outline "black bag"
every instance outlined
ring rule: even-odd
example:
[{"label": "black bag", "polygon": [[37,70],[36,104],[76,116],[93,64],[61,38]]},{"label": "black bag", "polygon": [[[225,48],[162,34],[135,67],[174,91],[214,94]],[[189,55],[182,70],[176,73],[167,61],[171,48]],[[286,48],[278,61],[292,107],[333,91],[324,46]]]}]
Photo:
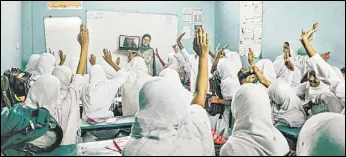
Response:
[{"label": "black bag", "polygon": [[[18,68],[13,68],[6,71],[5,71],[4,75],[8,78],[9,84],[9,86],[12,92],[18,97],[26,97],[28,93],[30,86],[29,87],[29,82],[31,75],[32,74],[23,71]],[[16,101],[15,103],[20,103]]]},{"label": "black bag", "polygon": [[214,115],[220,114],[222,115],[225,109],[225,105],[216,103],[211,103],[211,100],[212,96],[216,96],[216,95],[221,99],[223,99],[221,92],[221,86],[220,88],[221,80],[221,79],[216,71],[211,79],[209,79],[210,85],[210,89],[212,93],[212,95],[207,94],[205,105],[206,111],[212,116],[216,116]]}]

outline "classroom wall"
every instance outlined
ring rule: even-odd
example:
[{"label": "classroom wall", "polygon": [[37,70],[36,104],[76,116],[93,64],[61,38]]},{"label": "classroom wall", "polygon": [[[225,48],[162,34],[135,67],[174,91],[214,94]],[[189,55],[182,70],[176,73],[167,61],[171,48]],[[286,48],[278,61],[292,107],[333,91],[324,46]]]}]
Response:
[{"label": "classroom wall", "polygon": [[[320,25],[319,30],[316,34],[315,38],[312,42],[312,44],[316,49],[320,53],[330,50],[332,54],[331,58],[328,62],[332,65],[340,68],[345,66],[345,1],[323,1],[319,2],[315,1],[264,1],[263,8],[263,29],[262,52],[263,58],[268,58],[272,60],[282,53],[282,46],[285,41],[292,41],[297,49],[301,46],[298,40],[302,27],[306,30],[311,28],[313,22],[317,21]],[[239,45],[239,2],[223,1],[218,1],[215,5],[215,46],[219,40],[223,44],[229,44],[230,49],[233,50],[238,51]]]},{"label": "classroom wall", "polygon": [[[44,18],[51,16],[56,17],[64,17],[77,16],[82,18],[84,24],[86,21],[86,14],[87,10],[121,11],[122,12],[140,12],[147,13],[164,14],[164,13],[177,15],[179,21],[178,31],[181,32],[183,24],[182,22],[182,9],[190,7],[195,8],[203,8],[203,21],[204,27],[209,33],[210,39],[214,39],[215,14],[215,2],[205,1],[185,1],[181,2],[177,1],[162,1],[158,2],[142,1],[138,2],[130,1],[83,1],[83,9],[79,10],[51,10],[47,9],[47,1],[25,1],[23,4],[23,42],[23,61],[24,66],[32,53],[41,53],[46,52],[44,30]],[[189,40],[183,40],[183,44],[185,44],[188,51],[192,54],[192,44],[193,38]],[[211,45],[212,49],[215,41],[211,40]],[[193,28],[193,24],[189,25]]]},{"label": "classroom wall", "polygon": [[21,43],[21,34],[22,36],[21,27],[21,5],[22,5],[20,1],[1,1],[1,74],[6,70],[12,67],[20,67],[21,55],[20,57],[21,49],[20,50]]}]

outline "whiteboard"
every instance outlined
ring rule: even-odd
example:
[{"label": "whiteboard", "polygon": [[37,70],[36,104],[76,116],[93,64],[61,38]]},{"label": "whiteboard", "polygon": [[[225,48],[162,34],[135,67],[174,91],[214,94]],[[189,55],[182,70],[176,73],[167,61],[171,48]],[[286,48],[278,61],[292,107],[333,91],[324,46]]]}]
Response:
[{"label": "whiteboard", "polygon": [[81,50],[80,45],[77,40],[77,37],[79,33],[80,25],[83,21],[78,17],[55,17],[53,18],[46,18],[44,21],[45,32],[46,46],[46,50],[49,51],[49,48],[55,52],[55,57],[57,58],[57,62],[60,62],[60,59],[58,55],[58,51],[61,50],[66,54],[66,61],[63,65],[69,66],[69,60],[74,57],[80,57],[80,52]]},{"label": "whiteboard", "polygon": [[[142,13],[130,13],[106,11],[87,11],[87,24],[89,31],[89,54],[94,54],[97,58],[97,63],[101,65],[106,65],[102,57],[104,48],[109,49],[112,53],[113,61],[119,56],[121,60],[120,67],[125,68],[128,62],[127,55],[127,51],[118,51],[119,43],[119,36],[122,35],[134,36],[138,36],[142,37],[145,33],[149,33],[152,38],[150,46],[155,49],[157,47],[163,60],[167,62],[168,54],[173,52],[172,45],[176,43],[176,39],[178,34],[178,19],[176,15],[166,15]],[[156,59],[157,71],[160,72],[163,68],[157,58]]]}]

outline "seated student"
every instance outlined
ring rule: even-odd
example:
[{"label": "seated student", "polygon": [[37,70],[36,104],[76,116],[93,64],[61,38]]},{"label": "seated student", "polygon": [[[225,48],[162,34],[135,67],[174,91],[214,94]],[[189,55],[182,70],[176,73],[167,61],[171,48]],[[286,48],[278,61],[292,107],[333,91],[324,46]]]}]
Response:
[{"label": "seated student", "polygon": [[30,58],[26,66],[26,69],[25,70],[33,75],[36,75],[36,73],[38,61],[41,55],[37,54],[32,54],[30,57]]},{"label": "seated student", "polygon": [[345,156],[345,116],[335,113],[323,113],[313,116],[308,120],[306,122],[302,128],[299,135],[298,139],[296,152],[298,156]]},{"label": "seated student", "polygon": [[231,59],[235,64],[237,66],[236,69],[240,69],[238,71],[243,67],[242,64],[242,63],[239,53],[235,52],[236,51],[231,51],[227,49],[225,49],[224,52],[224,56],[227,58]]},{"label": "seated student", "polygon": [[52,74],[53,69],[54,71],[56,59],[55,58],[52,54],[48,53],[45,53],[41,55],[37,63],[36,72],[31,78],[30,85],[32,85],[35,81],[37,79],[41,76],[45,75],[49,74],[48,75]]},{"label": "seated student", "polygon": [[[252,84],[243,84],[240,88],[235,95],[232,101],[232,114],[235,119],[235,124],[232,132],[232,136],[229,137],[226,144],[222,146],[220,156],[281,156],[289,152],[289,147],[287,142],[284,136],[276,129],[272,123],[270,104],[269,96],[265,90],[259,86]],[[257,99],[250,99],[255,98]]]},{"label": "seated student", "polygon": [[[139,106],[139,99],[137,99],[139,94],[140,87],[146,82],[152,79],[153,77],[148,74],[148,68],[146,67],[144,59],[141,57],[134,57],[131,52],[130,54],[129,52],[129,61],[130,61],[127,65],[126,70],[125,70],[120,74],[122,75],[126,75],[126,78],[124,84],[123,82],[122,95],[122,108],[123,114],[124,116],[129,115],[135,115],[138,110]],[[108,63],[112,63],[112,61],[107,61]],[[115,63],[113,63],[113,67],[115,67]]]},{"label": "seated student", "polygon": [[60,66],[58,66],[53,70],[52,75],[57,77],[60,82],[60,92],[59,96],[58,105],[60,105],[60,110],[64,115],[61,120],[60,124],[62,128],[65,135],[61,144],[63,145],[74,144],[78,143],[76,137],[80,135],[80,129],[79,125],[80,119],[80,109],[79,105],[80,95],[81,91],[84,86],[84,81],[83,74],[84,74],[88,50],[88,37],[87,28],[81,27],[79,36],[81,44],[81,57],[83,57],[81,61],[79,61],[78,69],[76,71],[78,75],[73,75],[73,73],[67,66],[63,66],[66,56],[62,52],[58,53],[61,59]]},{"label": "seated student", "polygon": [[[215,156],[213,141],[210,131],[211,127],[204,109],[204,103],[207,91],[208,75],[207,67],[208,59],[209,41],[203,29],[200,29],[197,37],[202,50],[202,52],[199,60],[200,64],[197,86],[197,91],[195,97],[191,100],[189,96],[179,91],[185,91],[185,89],[181,86],[176,85],[167,79],[161,78],[157,78],[144,84],[140,91],[139,97],[140,101],[139,110],[135,117],[135,121],[132,128],[131,138],[123,150],[123,156],[132,156],[136,155],[140,156],[153,155],[171,156],[176,155],[190,155]],[[179,97],[179,101],[175,100]]]},{"label": "seated student", "polygon": [[283,79],[293,87],[294,87],[300,84],[300,81],[302,77],[301,71],[302,69],[297,66],[297,62],[298,62],[295,57],[297,52],[292,49],[292,43],[290,42],[285,42],[283,46],[283,55],[279,56],[275,59],[274,65],[275,65],[277,76],[278,79]]},{"label": "seated student", "polygon": [[277,74],[276,73],[274,63],[268,59],[262,59],[260,60],[255,64],[258,68],[259,70],[269,81],[274,82],[276,79]]},{"label": "seated student", "polygon": [[331,66],[327,63],[325,61],[321,56],[317,54],[313,47],[311,46],[310,42],[312,39],[313,34],[317,31],[318,27],[318,23],[314,23],[312,30],[309,31],[305,33],[303,29],[300,39],[301,42],[309,56],[308,63],[309,68],[316,72],[316,76],[323,82],[331,87],[331,92],[332,92],[341,100],[345,103],[345,80],[337,76],[337,75]]},{"label": "seated student", "polygon": [[190,82],[191,76],[192,65],[189,59],[189,54],[181,42],[182,37],[185,35],[185,32],[178,37],[176,41],[178,46],[180,50],[179,53],[176,53],[177,58],[178,62],[181,66],[183,71],[182,73],[183,77],[183,83],[186,88],[190,89],[191,81]]},{"label": "seated student", "polygon": [[81,97],[83,104],[83,113],[82,118],[85,119],[89,118],[93,119],[102,118],[113,117],[113,113],[110,109],[119,87],[122,86],[127,79],[128,75],[115,64],[112,60],[111,54],[109,50],[104,49],[104,54],[103,58],[119,73],[117,77],[111,80],[107,80],[106,75],[102,66],[96,64],[96,60],[95,56],[91,55],[90,62],[92,66],[90,67],[89,72],[90,79],[89,80],[89,84],[83,89]]},{"label": "seated student", "polygon": [[[59,124],[62,124],[63,118],[68,117],[68,113],[60,111],[60,107],[61,107],[58,103],[59,94],[60,88],[60,83],[58,79],[54,76],[50,75],[43,75],[36,80],[29,90],[29,92],[24,107],[29,107],[35,109],[41,107],[46,108],[54,118]],[[48,133],[42,136],[34,141],[30,142],[34,145],[44,147],[51,144],[56,141],[54,140],[57,138],[55,134],[48,132]],[[71,137],[67,134],[65,134],[66,139]],[[75,135],[74,138],[78,138]]]},{"label": "seated student", "polygon": [[251,69],[252,68],[256,74],[260,83],[267,87],[269,96],[272,102],[272,105],[273,123],[276,125],[282,125],[290,127],[301,127],[304,123],[306,119],[306,114],[303,108],[303,103],[300,99],[296,94],[293,88],[286,82],[282,80],[275,81],[274,83],[271,83],[258,69],[255,65],[252,65]]}]

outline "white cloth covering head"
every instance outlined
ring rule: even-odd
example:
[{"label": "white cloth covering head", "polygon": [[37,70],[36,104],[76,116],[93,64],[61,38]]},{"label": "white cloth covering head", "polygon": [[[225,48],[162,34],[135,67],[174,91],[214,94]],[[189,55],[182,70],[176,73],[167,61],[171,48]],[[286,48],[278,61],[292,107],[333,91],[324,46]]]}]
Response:
[{"label": "white cloth covering head", "polygon": [[345,156],[345,116],[337,113],[322,113],[313,116],[306,121],[299,134],[297,145],[297,149],[296,150],[297,156]]},{"label": "white cloth covering head", "polygon": [[217,66],[217,70],[221,78],[221,84],[220,84],[222,96],[223,96],[223,99],[228,100],[232,100],[233,97],[238,89],[239,89],[240,85],[237,75],[238,71],[239,71],[236,65],[231,59],[227,58],[224,58],[220,59]]},{"label": "white cloth covering head", "polygon": [[[215,155],[213,150],[214,150],[210,129],[194,124],[194,117],[190,115],[191,97],[183,92],[184,88],[181,86],[174,85],[170,80],[162,78],[155,78],[155,79],[144,84],[140,91],[139,98],[140,99],[139,110],[135,116],[135,120],[132,127],[131,139],[130,140],[125,147],[123,153],[124,156],[164,156],[197,155],[206,156]],[[203,123],[209,124],[208,121]],[[205,115],[205,119],[207,119],[206,114]]]},{"label": "white cloth covering head", "polygon": [[256,67],[258,67],[259,71],[271,82],[275,81],[277,76],[274,64],[273,63],[273,62],[268,59],[263,59],[259,60],[256,64]]},{"label": "white cloth covering head", "polygon": [[267,93],[263,87],[252,84],[243,84],[237,92],[232,101],[232,114],[235,119],[235,122],[232,134],[228,139],[226,143],[222,146],[220,154],[222,156],[282,156],[289,151],[289,147],[287,142],[284,136],[276,129],[272,123],[271,115],[270,102],[269,97]]},{"label": "white cloth covering head", "polygon": [[180,66],[177,60],[174,51],[172,54],[171,52],[168,56],[168,67],[170,67],[170,68],[175,70],[178,71],[180,67]]},{"label": "white cloth covering head", "polygon": [[301,127],[304,123],[306,119],[306,117],[303,107],[302,109],[303,103],[292,88],[286,82],[282,81],[278,81],[273,83],[269,86],[269,97],[272,101],[273,102],[272,106],[273,118],[275,123],[280,122],[286,123],[288,126],[293,127]]},{"label": "white cloth covering head", "polygon": [[26,66],[26,71],[32,73],[34,76],[37,69],[37,67],[38,61],[41,56],[42,55],[36,54],[32,54],[30,57],[30,58]]},{"label": "white cloth covering head", "polygon": [[[290,58],[294,59],[295,57],[296,55],[297,57],[297,51],[296,47],[293,42],[289,41],[285,41],[288,43],[289,43],[290,51]],[[276,57],[275,61],[279,60],[283,60],[284,58],[283,53],[282,51],[282,55],[281,55],[277,57]]]},{"label": "white cloth covering head", "polygon": [[[113,114],[109,109],[113,100],[115,96],[115,95],[112,96],[112,88],[107,82],[106,74],[105,73],[102,66],[98,65],[94,65],[90,67],[89,72],[90,77],[89,78],[89,83],[84,89],[82,92],[81,97],[83,104],[84,109],[83,114],[83,119],[88,118],[100,118],[109,117],[113,116]],[[113,90],[117,90],[118,89],[113,89]]]},{"label": "white cloth covering head", "polygon": [[236,67],[234,69],[238,71],[238,73],[243,66],[242,65],[242,63],[239,53],[238,53],[235,51],[231,51],[227,49],[225,50],[224,51],[226,58],[228,58],[233,61]]},{"label": "white cloth covering head", "polygon": [[52,54],[48,53],[43,53],[45,54],[42,54],[38,61],[37,66],[37,74],[40,76],[47,74],[49,75],[52,74],[52,70],[53,71],[55,67],[55,63],[56,59],[55,58]]},{"label": "white cloth covering head", "polygon": [[75,58],[71,58],[69,62],[69,67],[71,70],[73,74],[77,73],[78,66],[79,62],[79,58],[77,57],[73,57]]},{"label": "white cloth covering head", "polygon": [[72,72],[68,67],[64,66],[58,66],[53,70],[52,75],[58,78],[60,82],[60,92],[59,99],[58,103],[61,103],[64,98],[65,98],[68,91],[67,91],[69,86],[70,86],[72,78]]},{"label": "white cloth covering head", "polygon": [[126,70],[129,74],[129,76],[122,89],[122,103],[123,115],[133,115],[138,111],[139,97],[139,92],[143,84],[153,78],[148,74],[148,69],[145,63],[143,58],[139,57],[134,57],[127,66]]},{"label": "white cloth covering head", "polygon": [[324,93],[326,93],[330,91],[330,87],[321,81],[319,85],[316,87],[311,87],[309,82],[307,82],[307,88],[306,86],[307,91],[306,96],[307,94],[307,100],[305,101],[311,101],[317,97],[318,96]]},{"label": "white cloth covering head", "polygon": [[169,68],[164,69],[161,71],[159,76],[169,80],[174,84],[177,85],[182,85],[180,79],[178,72],[173,69],[168,67]]}]

